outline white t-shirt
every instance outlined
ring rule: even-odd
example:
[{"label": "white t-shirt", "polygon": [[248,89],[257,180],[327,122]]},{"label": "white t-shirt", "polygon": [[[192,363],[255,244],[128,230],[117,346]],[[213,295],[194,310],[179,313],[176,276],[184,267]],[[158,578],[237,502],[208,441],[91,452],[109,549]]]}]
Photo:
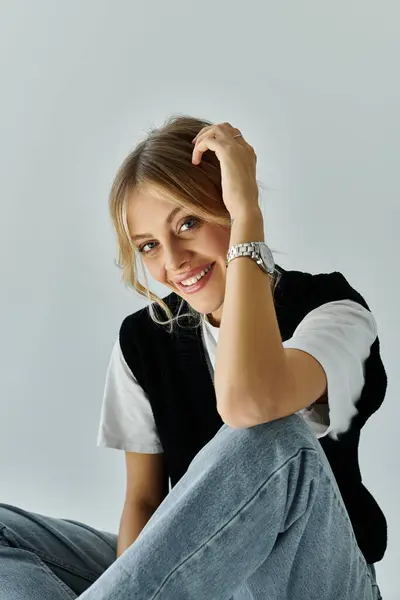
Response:
[{"label": "white t-shirt", "polygon": [[[370,353],[370,348],[377,335],[377,326],[373,314],[358,303],[351,300],[341,300],[324,304],[309,312],[299,324],[290,339],[283,342],[284,348],[295,348],[305,351],[317,359],[324,369],[327,377],[328,404],[316,404],[298,411],[319,438],[331,433],[332,435],[347,429],[353,416],[357,411],[354,403],[359,399],[364,383],[364,364]],[[107,372],[97,441],[97,445],[139,453],[162,453],[163,449],[158,434],[150,402],[128,366],[122,354],[118,337],[113,347]],[[214,369],[219,332],[219,328],[210,324],[208,320],[204,320],[202,325],[206,347],[211,363]]]}]

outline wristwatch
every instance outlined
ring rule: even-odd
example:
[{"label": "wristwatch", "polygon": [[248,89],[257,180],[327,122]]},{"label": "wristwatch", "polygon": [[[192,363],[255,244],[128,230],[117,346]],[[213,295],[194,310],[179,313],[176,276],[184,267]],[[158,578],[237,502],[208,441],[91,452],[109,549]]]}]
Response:
[{"label": "wristwatch", "polygon": [[254,242],[249,242],[237,244],[230,247],[227,254],[226,267],[230,261],[238,257],[245,256],[249,257],[257,263],[263,272],[271,274],[275,271],[275,262],[271,251],[267,245],[261,241],[252,241]]}]

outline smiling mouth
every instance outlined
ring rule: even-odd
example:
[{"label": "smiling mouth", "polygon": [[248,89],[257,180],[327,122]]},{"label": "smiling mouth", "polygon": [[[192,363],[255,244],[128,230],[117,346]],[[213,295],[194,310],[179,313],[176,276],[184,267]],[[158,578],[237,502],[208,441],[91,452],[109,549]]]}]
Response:
[{"label": "smiling mouth", "polygon": [[210,266],[204,276],[200,277],[197,281],[192,284],[188,285],[187,286],[180,282],[176,282],[175,285],[179,290],[185,293],[191,293],[200,289],[205,285],[211,276],[214,267],[216,263],[210,263]]}]

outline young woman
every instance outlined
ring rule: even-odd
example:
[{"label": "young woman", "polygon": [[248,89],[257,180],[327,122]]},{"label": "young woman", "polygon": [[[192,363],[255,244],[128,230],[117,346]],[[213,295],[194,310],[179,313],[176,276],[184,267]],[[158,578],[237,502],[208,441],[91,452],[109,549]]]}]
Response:
[{"label": "young woman", "polygon": [[[364,600],[381,598],[373,567],[386,550],[386,518],[361,481],[357,455],[360,429],[385,398],[387,379],[380,356],[376,322],[364,299],[339,272],[316,274],[288,271],[276,264],[264,237],[264,220],[258,201],[255,151],[236,127],[178,115],[149,133],[121,165],[110,192],[110,210],[118,241],[119,261],[125,282],[151,301],[149,306],[125,317],[112,350],[102,407],[98,444],[125,450],[127,474],[126,496],[118,536],[69,519],[55,519],[6,504],[0,504],[0,599],[61,600],[79,597],[85,600],[265,600]],[[171,291],[163,300],[150,292],[146,272]],[[146,286],[138,282],[138,265],[142,266]]]}]

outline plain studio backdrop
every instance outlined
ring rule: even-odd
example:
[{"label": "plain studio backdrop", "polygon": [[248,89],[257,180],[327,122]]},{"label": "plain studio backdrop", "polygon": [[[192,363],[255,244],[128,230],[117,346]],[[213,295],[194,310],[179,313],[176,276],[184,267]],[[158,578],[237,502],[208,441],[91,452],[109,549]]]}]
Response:
[{"label": "plain studio backdrop", "polygon": [[[385,403],[362,430],[360,460],[364,482],[380,504],[389,522],[389,543],[385,559],[377,565],[378,582],[385,600],[398,599],[398,562],[400,551],[399,421],[399,256],[400,80],[398,76],[400,49],[400,7],[395,1],[277,2],[248,1],[244,3],[174,0],[170,2],[3,0],[0,5],[1,108],[0,112],[1,228],[0,234],[1,292],[0,501],[52,516],[78,520],[117,533],[125,492],[124,451],[95,447],[106,371],[112,346],[123,318],[147,302],[121,283],[121,272],[114,264],[116,244],[108,213],[108,193],[117,168],[149,127],[158,126],[171,114],[183,113],[237,126],[257,152],[257,177],[263,184],[262,199],[267,243],[276,251],[275,260],[285,268],[316,272],[341,271],[367,301],[377,320],[382,356],[389,382]],[[156,283],[152,289],[162,296],[170,291]]]}]

